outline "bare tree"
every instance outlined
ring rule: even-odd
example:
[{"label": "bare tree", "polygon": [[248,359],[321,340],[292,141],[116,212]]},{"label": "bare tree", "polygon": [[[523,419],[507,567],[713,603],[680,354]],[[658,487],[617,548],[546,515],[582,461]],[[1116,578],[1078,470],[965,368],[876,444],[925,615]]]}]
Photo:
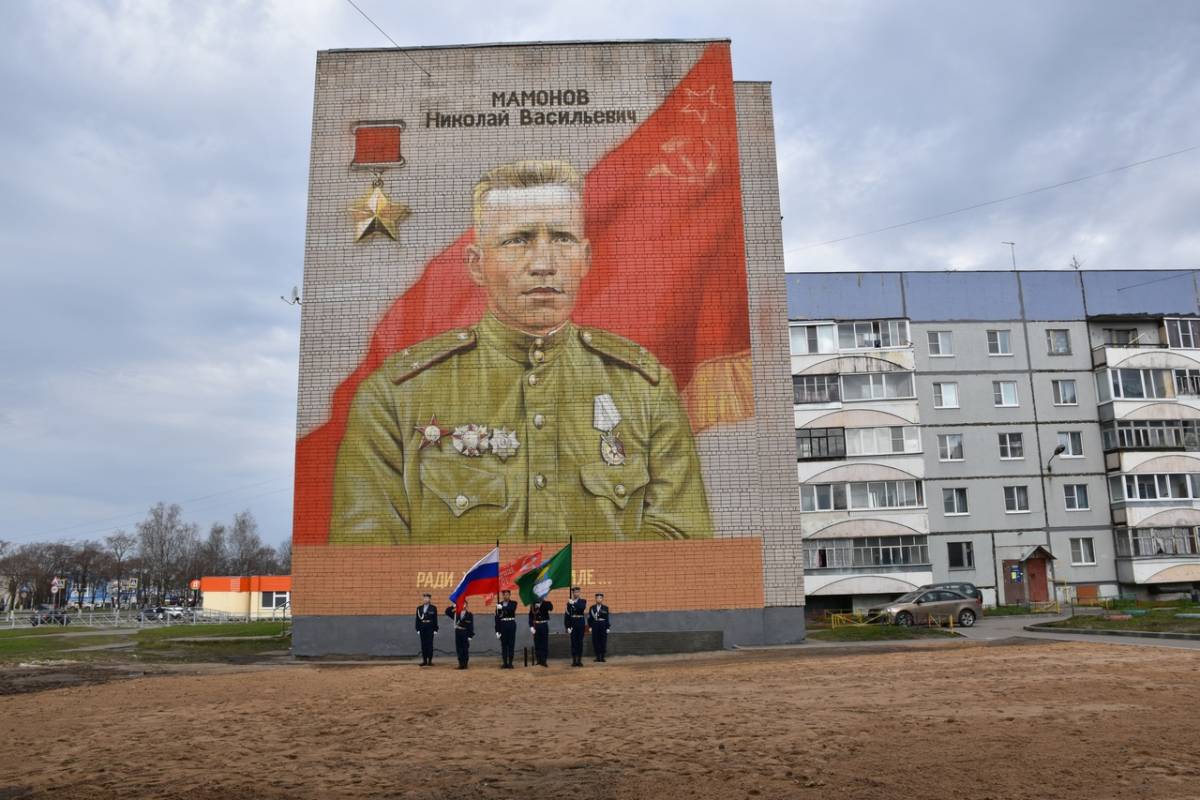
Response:
[{"label": "bare tree", "polygon": [[76,545],[68,568],[71,579],[71,585],[77,590],[79,606],[83,605],[85,601],[84,593],[91,587],[91,602],[95,602],[95,585],[103,568],[104,551],[100,545],[93,541],[87,540]]},{"label": "bare tree", "polygon": [[[239,575],[263,574],[264,546],[259,533],[257,523],[252,513],[247,510],[235,514],[228,538],[229,554],[231,573]],[[271,561],[275,553],[271,552]]]},{"label": "bare tree", "polygon": [[276,556],[277,566],[281,574],[291,574],[292,548],[292,541],[290,537],[281,542],[276,549]]},{"label": "bare tree", "polygon": [[176,503],[168,506],[161,502],[150,509],[146,519],[137,524],[139,545],[138,551],[146,578],[155,591],[153,597],[163,599],[171,589],[179,589],[178,582],[181,576],[181,564],[198,535],[197,526],[183,522],[181,508]]},{"label": "bare tree", "polygon": [[123,580],[127,563],[138,542],[136,537],[121,530],[105,539],[108,552],[112,560],[117,588],[117,593],[113,600],[114,608],[119,608]]},{"label": "bare tree", "polygon": [[219,522],[212,524],[208,536],[201,546],[201,571],[207,575],[223,575],[229,571],[228,562],[227,529],[225,525]]}]

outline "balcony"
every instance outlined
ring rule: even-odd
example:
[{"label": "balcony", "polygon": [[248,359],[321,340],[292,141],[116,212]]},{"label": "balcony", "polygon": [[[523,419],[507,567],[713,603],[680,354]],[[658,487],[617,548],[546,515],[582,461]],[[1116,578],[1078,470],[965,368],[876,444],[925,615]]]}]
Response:
[{"label": "balcony", "polygon": [[1193,452],[1200,451],[1200,421],[1192,420],[1148,420],[1144,421],[1120,421],[1107,423],[1102,430],[1103,447],[1105,452],[1126,451],[1184,451]]},{"label": "balcony", "polygon": [[1117,528],[1115,532],[1117,557],[1131,559],[1154,558],[1191,558],[1200,559],[1200,535],[1195,528]]}]

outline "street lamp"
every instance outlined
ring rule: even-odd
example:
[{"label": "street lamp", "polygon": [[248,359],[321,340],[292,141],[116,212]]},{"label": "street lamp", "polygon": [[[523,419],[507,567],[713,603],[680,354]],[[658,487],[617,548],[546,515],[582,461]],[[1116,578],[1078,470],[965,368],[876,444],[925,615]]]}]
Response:
[{"label": "street lamp", "polygon": [[1045,466],[1047,474],[1048,473],[1052,472],[1051,461],[1052,463],[1053,458],[1061,454],[1066,451],[1066,445],[1059,443],[1056,447],[1050,457],[1047,461]]}]

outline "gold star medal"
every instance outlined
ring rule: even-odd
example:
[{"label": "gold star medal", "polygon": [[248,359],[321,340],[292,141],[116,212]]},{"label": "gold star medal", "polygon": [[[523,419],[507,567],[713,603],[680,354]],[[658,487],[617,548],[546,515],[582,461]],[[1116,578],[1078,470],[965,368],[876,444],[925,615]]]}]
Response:
[{"label": "gold star medal", "polygon": [[376,233],[383,233],[394,241],[397,237],[399,225],[411,215],[411,210],[406,204],[394,202],[383,192],[381,182],[376,180],[369,192],[353,204],[350,209],[354,221],[356,242]]}]

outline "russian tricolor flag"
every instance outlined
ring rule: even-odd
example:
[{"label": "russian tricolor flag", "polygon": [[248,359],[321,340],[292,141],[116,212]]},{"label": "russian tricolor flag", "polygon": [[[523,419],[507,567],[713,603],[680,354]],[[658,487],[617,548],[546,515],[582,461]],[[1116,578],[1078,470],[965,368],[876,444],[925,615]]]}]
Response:
[{"label": "russian tricolor flag", "polygon": [[461,611],[467,597],[473,595],[499,594],[500,585],[500,566],[499,547],[496,547],[478,561],[465,574],[449,598],[455,605],[456,611]]}]

